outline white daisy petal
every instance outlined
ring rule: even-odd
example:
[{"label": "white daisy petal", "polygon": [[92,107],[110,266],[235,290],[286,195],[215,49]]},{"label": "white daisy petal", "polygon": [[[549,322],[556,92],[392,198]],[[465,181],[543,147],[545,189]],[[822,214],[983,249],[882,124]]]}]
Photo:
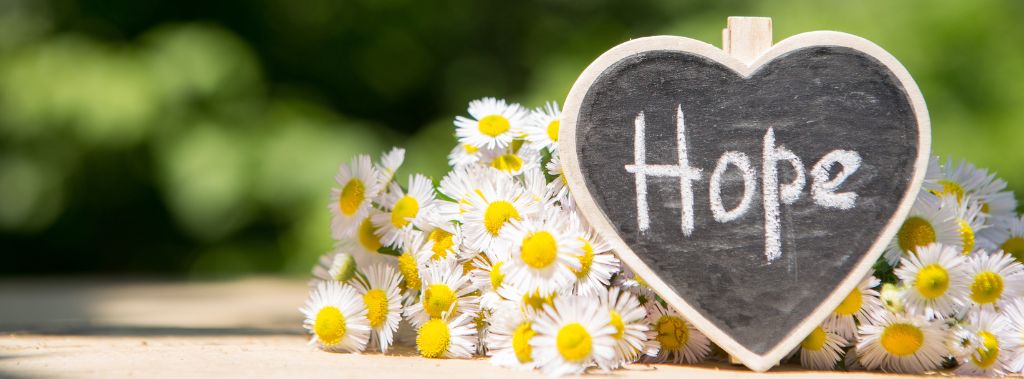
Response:
[{"label": "white daisy petal", "polygon": [[876,312],[882,308],[882,304],[879,298],[879,292],[873,288],[880,286],[880,280],[869,274],[850,293],[837,308],[825,321],[822,325],[826,331],[835,333],[850,343],[855,342],[857,331],[857,321],[866,322]]},{"label": "white daisy petal", "polygon": [[420,268],[426,268],[419,273],[422,277],[420,289],[420,301],[406,307],[404,311],[406,317],[413,326],[419,327],[431,319],[439,318],[446,313],[456,315],[469,314],[471,318],[476,316],[479,311],[479,298],[472,294],[476,289],[470,284],[470,278],[463,273],[463,267],[452,257]]},{"label": "white daisy petal", "polygon": [[890,266],[895,266],[901,258],[913,253],[919,248],[933,243],[937,243],[962,249],[960,226],[957,219],[957,206],[943,206],[949,204],[930,192],[922,191],[915,200],[910,212],[896,235],[885,250],[884,257]]},{"label": "white daisy petal", "polygon": [[859,331],[859,341],[856,347],[859,362],[868,370],[880,369],[886,371],[904,373],[918,373],[939,368],[946,353],[946,347],[949,336],[942,323],[935,320],[930,321],[921,316],[896,314],[886,311],[875,314],[871,321],[861,324]]},{"label": "white daisy petal", "polygon": [[365,273],[365,280],[356,280],[356,288],[363,299],[364,304],[367,310],[367,320],[373,332],[370,339],[370,346],[378,346],[381,352],[386,352],[394,340],[394,335],[397,331],[401,317],[402,301],[399,289],[399,283],[401,278],[396,270],[388,265],[376,264],[362,271]]},{"label": "white daisy petal", "polygon": [[432,183],[430,179],[422,175],[416,174],[409,177],[409,188],[405,193],[396,183],[392,183],[388,193],[383,196],[382,202],[385,208],[385,212],[375,214],[372,220],[376,230],[376,234],[384,245],[401,248],[402,236],[414,227],[425,229],[429,227],[428,220],[436,201]]},{"label": "white daisy petal", "polygon": [[525,125],[526,140],[538,149],[546,149],[550,151],[557,149],[560,126],[560,108],[556,102],[548,102],[543,108],[539,108],[532,111]]},{"label": "white daisy petal", "polygon": [[367,311],[359,295],[353,287],[334,281],[323,281],[312,292],[305,305],[299,310],[304,314],[305,318],[303,325],[312,336],[310,342],[327,351],[344,352],[359,352],[364,349],[368,341],[371,328],[366,317]]},{"label": "white daisy petal", "polygon": [[503,100],[492,98],[484,98],[469,102],[468,111],[471,117],[458,116],[455,120],[456,134],[461,144],[473,146],[477,148],[500,149],[509,146],[514,138],[522,134],[524,125],[528,114],[519,104],[508,104]]},{"label": "white daisy petal", "polygon": [[975,376],[1002,376],[1010,372],[1010,366],[1017,352],[1011,349],[1012,329],[1008,320],[993,310],[982,310],[972,314],[970,318],[970,325],[966,328],[973,336],[974,343],[969,354],[958,359],[963,363],[956,371],[957,374]]},{"label": "white daisy petal", "polygon": [[650,355],[649,362],[697,363],[703,361],[710,352],[710,340],[690,323],[673,310],[663,306],[656,301],[649,301],[646,305],[648,313],[648,320],[655,335],[653,341],[657,349],[656,355]]},{"label": "white daisy petal", "polygon": [[581,373],[591,366],[609,367],[615,359],[614,340],[615,327],[611,326],[609,313],[593,298],[574,296],[563,296],[555,299],[553,305],[545,306],[544,312],[535,319],[533,327],[536,334],[530,341],[533,359],[542,372],[550,376],[557,376]]},{"label": "white daisy petal", "polygon": [[935,244],[919,248],[916,253],[902,259],[900,267],[894,272],[908,288],[905,294],[905,306],[909,312],[924,315],[927,319],[944,318],[953,314],[956,309],[968,304],[968,286],[970,281],[966,259],[957,248]]},{"label": "white daisy petal", "polygon": [[582,266],[579,257],[583,255],[584,242],[576,236],[566,233],[571,227],[568,216],[556,209],[550,209],[538,217],[511,221],[512,226],[504,235],[511,243],[512,248],[511,259],[505,272],[509,281],[528,288],[536,288],[543,292],[559,291],[571,287],[575,279],[574,270],[580,270]]},{"label": "white daisy petal", "polygon": [[378,173],[374,168],[369,157],[365,155],[358,155],[349,163],[341,166],[338,173],[335,177],[335,181],[341,188],[331,189],[331,201],[328,207],[332,215],[331,229],[333,238],[339,240],[351,237],[360,223],[366,216],[372,200],[380,190],[382,186],[378,180]]}]

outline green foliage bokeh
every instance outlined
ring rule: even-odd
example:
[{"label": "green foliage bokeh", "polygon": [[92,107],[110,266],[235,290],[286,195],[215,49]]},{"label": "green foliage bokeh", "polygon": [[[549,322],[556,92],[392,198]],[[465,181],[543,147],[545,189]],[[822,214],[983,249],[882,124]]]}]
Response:
[{"label": "green foliage bokeh", "polygon": [[446,170],[446,154],[454,144],[452,120],[471,99],[493,95],[532,106],[563,98],[577,76],[598,54],[630,38],[661,34],[689,36],[718,45],[727,15],[772,16],[775,40],[810,30],[839,30],[868,38],[898,57],[914,76],[929,102],[935,154],[963,158],[999,173],[1020,194],[1024,194],[1024,35],[1024,1],[735,1],[709,2],[663,0],[486,2],[465,0],[419,1],[396,0],[205,2],[54,1],[0,0],[0,218],[1,274],[116,272],[207,276],[259,272],[306,273],[317,255],[330,249],[328,197],[337,166],[359,152],[375,154],[394,144],[408,149],[404,173],[421,172],[439,178]]}]

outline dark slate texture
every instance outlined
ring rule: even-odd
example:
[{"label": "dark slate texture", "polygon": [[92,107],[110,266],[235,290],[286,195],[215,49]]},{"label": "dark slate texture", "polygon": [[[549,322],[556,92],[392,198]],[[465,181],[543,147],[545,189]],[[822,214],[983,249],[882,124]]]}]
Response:
[{"label": "dark slate texture", "polygon": [[[649,51],[627,57],[603,71],[586,94],[579,112],[576,132],[577,152],[586,185],[619,234],[635,253],[687,302],[734,339],[758,355],[767,352],[829,295],[875,241],[911,183],[918,147],[918,128],[910,101],[898,79],[876,59],[848,47],[820,46],[794,50],[761,67],[749,79],[712,60],[693,54],[674,51]],[[648,178],[651,230],[643,234],[637,230],[634,175],[623,169],[634,161],[634,119],[641,110],[646,114],[647,164],[673,164],[677,163],[675,109],[680,103],[685,114],[690,165],[703,170],[703,177],[694,185],[695,229],[690,238],[681,234],[678,178]],[[808,182],[799,200],[791,205],[780,204],[782,228],[782,256],[770,265],[764,255],[764,225],[761,189],[762,138],[769,127],[775,128],[776,143],[794,151],[804,163]],[[743,152],[750,156],[759,184],[750,210],[742,218],[725,224],[714,221],[709,206],[708,181],[719,156],[728,149]],[[856,150],[864,160],[859,170],[846,180],[839,192],[853,191],[860,195],[853,210],[841,210],[816,206],[810,194],[811,166],[827,152],[837,149]],[[734,166],[726,173],[722,196],[727,210],[739,203],[742,181]],[[787,163],[779,162],[779,183],[788,183],[794,174]]]}]

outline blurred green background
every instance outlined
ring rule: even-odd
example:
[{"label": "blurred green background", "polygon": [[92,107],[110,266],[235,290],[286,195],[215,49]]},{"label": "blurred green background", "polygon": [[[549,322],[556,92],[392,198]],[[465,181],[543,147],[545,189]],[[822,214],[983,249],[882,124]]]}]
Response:
[{"label": "blurred green background", "polygon": [[609,1],[338,0],[225,2],[183,1],[161,3],[120,0],[66,1],[0,0],[0,250],[0,275],[111,273],[203,277],[272,272],[305,275],[318,255],[330,249],[328,199],[337,165],[358,153],[376,154],[394,144],[408,149],[405,172],[421,171],[438,179],[446,170],[446,154],[454,143],[452,120],[471,99],[493,95],[532,106],[563,99],[578,74],[601,52],[627,39],[656,34],[685,35],[718,45],[727,15],[772,16],[775,40],[810,30],[839,30],[869,38],[896,56],[912,72],[930,105],[935,153],[961,157],[999,172],[1020,195],[1024,190],[1024,1],[683,1],[665,0]]}]

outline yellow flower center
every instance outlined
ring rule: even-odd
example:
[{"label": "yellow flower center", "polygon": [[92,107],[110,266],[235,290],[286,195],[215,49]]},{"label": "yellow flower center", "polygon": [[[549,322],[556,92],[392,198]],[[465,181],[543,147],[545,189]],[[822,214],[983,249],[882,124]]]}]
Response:
[{"label": "yellow flower center", "polygon": [[501,286],[503,282],[504,278],[504,274],[502,273],[501,268],[504,262],[499,261],[492,264],[490,274],[489,272],[490,282],[491,286],[494,291],[498,290]]},{"label": "yellow flower center", "polygon": [[519,213],[511,203],[507,201],[495,201],[490,203],[485,211],[484,220],[484,224],[489,233],[493,236],[497,236],[502,228],[509,219],[521,220]]},{"label": "yellow flower center", "polygon": [[546,268],[555,262],[557,250],[557,244],[554,237],[548,232],[544,231],[540,231],[529,235],[523,239],[520,254],[521,259],[529,266],[533,268],[540,269]]},{"label": "yellow flower center", "polygon": [[949,287],[949,278],[948,273],[945,268],[937,264],[931,264],[922,268],[917,275],[914,284],[915,287],[925,299],[934,299],[943,295]]},{"label": "yellow flower center", "polygon": [[964,196],[965,192],[964,188],[958,183],[948,180],[940,180],[939,182],[943,187],[943,191],[937,194],[940,196],[951,195],[955,195],[958,202],[962,201]]},{"label": "yellow flower center", "polygon": [[481,133],[492,137],[496,137],[504,133],[510,129],[510,121],[501,115],[489,115],[479,120],[478,126]]},{"label": "yellow flower center", "polygon": [[557,293],[552,293],[543,297],[538,290],[531,293],[527,293],[527,294],[523,296],[523,304],[527,305],[536,310],[543,310],[544,304],[553,305],[553,301]]},{"label": "yellow flower center", "polygon": [[418,271],[418,267],[415,259],[410,252],[406,252],[399,256],[398,261],[398,269],[404,279],[406,289],[413,290],[418,290],[421,285],[421,280]]},{"label": "yellow flower center", "polygon": [[826,334],[822,327],[818,326],[801,342],[801,348],[805,350],[812,351],[821,351],[823,348],[827,339]]},{"label": "yellow flower center", "polygon": [[431,319],[424,324],[419,330],[416,340],[417,347],[423,357],[432,358],[439,358],[447,351],[451,341],[450,334],[448,327],[444,320],[438,319]]},{"label": "yellow flower center", "polygon": [[367,250],[372,252],[376,252],[380,249],[382,245],[375,233],[375,229],[371,222],[369,216],[360,223],[358,231],[358,239],[361,245]]},{"label": "yellow flower center", "polygon": [[972,251],[975,244],[975,234],[973,228],[964,220],[959,220],[960,231],[960,235],[963,246],[962,253],[965,255],[969,255]]},{"label": "yellow flower center", "polygon": [[674,351],[684,346],[688,342],[689,334],[689,329],[685,322],[679,317],[663,315],[659,318],[655,324],[655,328],[657,332],[657,339],[665,351]]},{"label": "yellow flower center", "polygon": [[425,289],[423,300],[423,306],[426,313],[433,318],[440,318],[443,312],[447,312],[458,301],[454,292],[447,284],[431,284]]},{"label": "yellow flower center", "polygon": [[433,254],[431,258],[433,260],[440,260],[446,257],[449,250],[451,250],[454,244],[452,234],[440,228],[437,228],[429,233],[428,237],[433,243],[432,250]]},{"label": "yellow flower center", "polygon": [[555,119],[548,124],[546,131],[549,138],[553,141],[557,142],[559,137],[560,121],[559,119]]},{"label": "yellow flower center", "polygon": [[1000,351],[998,340],[996,336],[986,331],[979,333],[982,340],[982,346],[977,349],[977,354],[972,355],[971,358],[972,362],[980,368],[987,368],[993,365],[998,359]]},{"label": "yellow flower center", "polygon": [[616,310],[610,311],[610,317],[611,319],[610,324],[616,329],[616,333],[612,336],[617,340],[624,338],[625,327],[624,323],[620,314]]},{"label": "yellow flower center", "polygon": [[467,153],[472,155],[473,154],[477,153],[480,149],[470,144],[463,144],[463,147],[466,152]]},{"label": "yellow flower center", "polygon": [[361,180],[353,178],[344,186],[339,197],[339,208],[344,215],[350,216],[356,213],[365,198],[365,187]]},{"label": "yellow flower center", "polygon": [[835,313],[844,316],[852,316],[861,309],[863,299],[859,288],[854,288],[835,310]]},{"label": "yellow flower center", "polygon": [[419,205],[417,199],[407,195],[398,200],[391,211],[391,221],[393,226],[397,228],[401,228],[407,225],[410,221],[409,219],[416,217],[419,210]]},{"label": "yellow flower center", "polygon": [[918,247],[926,246],[936,241],[936,235],[933,226],[927,221],[920,217],[915,216],[907,219],[901,227],[897,235],[897,240],[900,247],[903,251],[915,252]]},{"label": "yellow flower center", "polygon": [[901,357],[913,354],[924,344],[924,335],[920,328],[911,324],[901,323],[895,323],[886,327],[883,331],[880,340],[882,347],[889,353],[898,357]]},{"label": "yellow flower center", "polygon": [[579,240],[583,242],[583,254],[578,256],[577,257],[581,265],[579,270],[573,269],[573,271],[579,280],[585,279],[589,273],[593,263],[594,254],[593,247],[587,239],[579,238]]},{"label": "yellow flower center", "polygon": [[536,334],[532,329],[530,322],[522,322],[514,331],[512,338],[512,346],[519,363],[527,363],[532,362],[532,349],[529,343],[530,339]]},{"label": "yellow flower center", "polygon": [[345,318],[338,308],[331,306],[324,306],[317,314],[313,327],[314,332],[319,340],[326,346],[331,346],[340,343],[345,336],[346,330]]},{"label": "yellow flower center", "polygon": [[1011,255],[1019,262],[1024,262],[1024,237],[1011,237],[1002,244],[1000,248],[1005,252]]},{"label": "yellow flower center", "polygon": [[991,271],[986,271],[980,273],[975,276],[970,288],[972,300],[979,304],[988,304],[996,302],[1000,297],[1004,288],[1003,280],[1001,276]]},{"label": "yellow flower center", "polygon": [[592,349],[592,338],[588,331],[579,323],[571,323],[562,327],[559,331],[556,337],[556,342],[557,350],[566,361],[571,362],[581,362],[589,357]]},{"label": "yellow flower center", "polygon": [[381,327],[386,320],[388,313],[388,308],[389,304],[385,292],[381,289],[372,289],[363,296],[364,302],[367,308],[367,318],[369,321],[371,327],[375,329]]},{"label": "yellow flower center", "polygon": [[504,172],[517,172],[523,167],[523,159],[514,154],[504,154],[497,157],[491,162],[491,166],[494,168]]}]

